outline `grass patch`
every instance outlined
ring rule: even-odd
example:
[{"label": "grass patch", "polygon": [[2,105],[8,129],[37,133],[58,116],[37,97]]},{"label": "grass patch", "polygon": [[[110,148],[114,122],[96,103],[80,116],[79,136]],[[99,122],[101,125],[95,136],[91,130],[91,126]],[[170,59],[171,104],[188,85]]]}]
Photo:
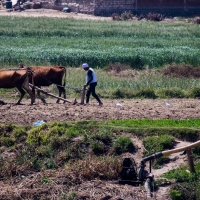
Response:
[{"label": "grass patch", "polygon": [[178,199],[176,200],[183,199],[199,199],[200,192],[199,187],[200,181],[199,177],[200,171],[200,163],[198,163],[195,165],[195,169],[196,173],[195,174],[189,173],[185,170],[188,170],[188,167],[182,167],[175,170],[171,170],[162,176],[168,179],[175,179],[176,181],[176,183],[172,185],[170,191],[170,196],[174,199]]},{"label": "grass patch", "polygon": [[[163,150],[172,149],[174,147],[175,141],[173,137],[169,135],[163,135],[159,136],[154,136],[148,137],[143,140],[143,144],[145,148],[144,157],[145,155],[145,157],[153,154],[157,152],[162,152]],[[169,162],[169,158],[166,156],[162,156],[164,157],[159,158],[155,160],[154,159],[153,166],[155,168],[161,168],[164,163],[168,163]]]}]

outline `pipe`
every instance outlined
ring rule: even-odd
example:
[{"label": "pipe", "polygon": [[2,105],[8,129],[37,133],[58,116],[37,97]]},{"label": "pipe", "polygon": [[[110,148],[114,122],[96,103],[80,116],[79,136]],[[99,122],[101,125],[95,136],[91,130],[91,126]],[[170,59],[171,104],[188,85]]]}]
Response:
[{"label": "pipe", "polygon": [[170,150],[162,151],[163,152],[158,152],[142,159],[141,163],[144,163],[148,161],[156,158],[160,158],[160,157],[168,155],[179,152],[189,149],[196,147],[200,145],[200,140],[196,142],[186,146]]},{"label": "pipe", "polygon": [[168,155],[179,152],[189,149],[191,149],[200,145],[200,140],[196,142],[191,144],[184,147],[182,147],[170,150],[162,151],[162,155]]},{"label": "pipe", "polygon": [[147,197],[147,198],[151,198],[151,178],[147,178],[144,185]]}]

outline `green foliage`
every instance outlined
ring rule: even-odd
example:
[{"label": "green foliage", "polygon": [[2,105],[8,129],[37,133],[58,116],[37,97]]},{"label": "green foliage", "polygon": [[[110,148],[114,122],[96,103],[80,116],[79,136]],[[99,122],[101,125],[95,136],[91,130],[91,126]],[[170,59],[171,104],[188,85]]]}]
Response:
[{"label": "green foliage", "polygon": [[1,136],[0,145],[3,146],[10,147],[14,145],[15,143],[15,139],[14,138],[2,137]]},{"label": "green foliage", "polygon": [[39,157],[44,158],[44,157],[49,158],[53,156],[54,154],[55,156],[55,153],[50,145],[46,146],[43,145],[39,146],[37,148],[37,153]]},{"label": "green foliage", "polygon": [[36,157],[35,156],[32,160],[32,168],[35,170],[40,170],[42,167],[43,163],[44,162]]},{"label": "green foliage", "polygon": [[184,98],[185,96],[182,90],[178,88],[173,88],[175,89],[164,89],[160,90],[158,95],[160,96],[158,97],[167,98]]},{"label": "green foliage", "polygon": [[106,123],[107,125],[116,126],[119,128],[122,127],[144,127],[148,126],[148,128],[153,127],[171,127],[184,128],[182,127],[189,128],[200,128],[200,119],[196,118],[198,119],[161,119],[157,120],[151,119],[144,119],[140,120],[134,119],[129,119],[123,120],[125,119],[119,120],[110,120],[107,122]]},{"label": "green foliage", "polygon": [[50,159],[46,159],[48,160],[44,163],[47,169],[56,169],[57,168],[55,163],[53,159],[52,158],[48,158]]},{"label": "green foliage", "polygon": [[199,97],[200,97],[200,88],[193,88],[191,91],[190,96],[194,98]]},{"label": "green foliage", "polygon": [[112,16],[111,16],[114,21],[124,21],[129,20],[133,18],[133,14],[130,12],[125,12],[120,15],[116,13],[113,13]]},{"label": "green foliage", "polygon": [[170,194],[173,199],[192,199],[190,200],[196,199],[198,200],[200,196],[200,189],[199,187],[200,181],[199,177],[200,173],[200,162],[199,162],[195,165],[195,169],[196,173],[195,174],[189,173],[185,170],[188,170],[188,167],[185,166],[180,168],[168,171],[167,173],[162,176],[169,179],[175,179],[176,181],[176,183],[171,186]]},{"label": "green foliage", "polygon": [[112,98],[125,98],[129,99],[130,98],[134,98],[136,96],[134,91],[133,91],[129,89],[129,90],[124,88],[120,89],[119,88],[115,90],[112,92]]},{"label": "green foliage", "polygon": [[181,192],[178,190],[173,189],[175,190],[170,190],[170,195],[173,200],[181,200],[182,199],[181,195],[182,196]]},{"label": "green foliage", "polygon": [[135,149],[134,145],[130,138],[126,136],[121,136],[119,137],[115,140],[115,141],[113,145],[113,152],[117,154],[120,154],[126,152],[133,152]]},{"label": "green foliage", "polygon": [[148,98],[153,99],[157,98],[157,97],[153,89],[144,89],[142,90],[138,92],[137,91],[136,97],[143,98]]},{"label": "green foliage", "polygon": [[104,146],[103,142],[99,141],[94,141],[96,142],[92,142],[90,145],[90,146],[95,154],[98,155],[105,153],[104,152]]},{"label": "green foliage", "polygon": [[0,135],[3,136],[9,136],[16,127],[15,125],[11,124],[6,124],[0,127]]},{"label": "green foliage", "polygon": [[13,135],[17,138],[15,139],[21,140],[25,140],[27,135],[26,130],[27,129],[23,128],[19,127],[20,128],[17,128],[13,130]]},{"label": "green foliage", "polygon": [[[173,148],[174,144],[175,141],[173,137],[169,135],[162,135],[160,136],[152,136],[147,138],[143,140],[143,144],[146,150],[144,153],[145,156],[151,155],[155,153],[160,152],[164,150]],[[157,159],[156,159],[154,163],[153,162],[153,167],[155,168],[159,168],[161,167],[163,163],[165,163],[169,162],[169,158],[165,156],[162,157]]]},{"label": "green foliage", "polygon": [[73,192],[68,193],[67,198],[67,200],[76,200],[78,196],[76,192],[72,191]]},{"label": "green foliage", "polygon": [[51,182],[49,178],[46,176],[44,176],[41,182],[41,184],[47,184]]},{"label": "green foliage", "polygon": [[192,150],[193,156],[199,158],[200,154],[200,146],[196,147],[193,149]]},{"label": "green foliage", "polygon": [[160,152],[167,149],[173,148],[174,144],[175,141],[173,137],[169,135],[163,135],[159,136],[154,136],[148,137],[143,140],[143,145],[144,145],[146,150],[148,151],[146,153],[145,151],[145,156],[150,155],[157,152]]},{"label": "green foliage", "polygon": [[146,18],[148,19],[146,20],[155,21],[162,21],[164,18],[165,17],[161,14],[157,13],[148,13]]},{"label": "green foliage", "polygon": [[173,200],[183,200],[187,199],[192,200],[199,200],[199,194],[198,190],[199,186],[197,185],[199,182],[196,183],[192,182],[194,183],[188,182],[190,183],[185,182],[187,183],[176,184],[172,186],[170,192],[170,196],[171,196]]}]

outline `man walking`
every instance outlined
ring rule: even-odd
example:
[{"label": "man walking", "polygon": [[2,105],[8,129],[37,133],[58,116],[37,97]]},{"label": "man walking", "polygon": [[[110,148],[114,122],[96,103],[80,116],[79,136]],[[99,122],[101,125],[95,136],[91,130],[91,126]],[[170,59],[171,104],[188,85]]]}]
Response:
[{"label": "man walking", "polygon": [[86,63],[84,63],[83,62],[82,67],[86,72],[87,70],[86,77],[86,84],[84,84],[84,87],[90,86],[89,87],[86,94],[86,104],[90,103],[89,102],[90,97],[91,93],[93,97],[98,101],[99,105],[100,106],[104,105],[103,104],[99,97],[98,96],[95,91],[95,87],[97,86],[97,77],[93,69],[89,67],[90,66]]}]

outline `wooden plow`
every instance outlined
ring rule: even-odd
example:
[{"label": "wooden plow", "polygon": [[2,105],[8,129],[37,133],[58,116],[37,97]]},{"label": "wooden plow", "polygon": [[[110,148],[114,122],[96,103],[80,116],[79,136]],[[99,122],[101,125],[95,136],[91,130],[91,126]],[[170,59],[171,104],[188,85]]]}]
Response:
[{"label": "wooden plow", "polygon": [[65,102],[72,103],[74,106],[77,102],[75,98],[74,101],[70,101],[61,97],[59,97],[51,93],[47,92],[36,86],[33,86],[30,82],[29,84],[31,88],[34,88],[44,94],[50,96],[54,98],[59,99]]}]

